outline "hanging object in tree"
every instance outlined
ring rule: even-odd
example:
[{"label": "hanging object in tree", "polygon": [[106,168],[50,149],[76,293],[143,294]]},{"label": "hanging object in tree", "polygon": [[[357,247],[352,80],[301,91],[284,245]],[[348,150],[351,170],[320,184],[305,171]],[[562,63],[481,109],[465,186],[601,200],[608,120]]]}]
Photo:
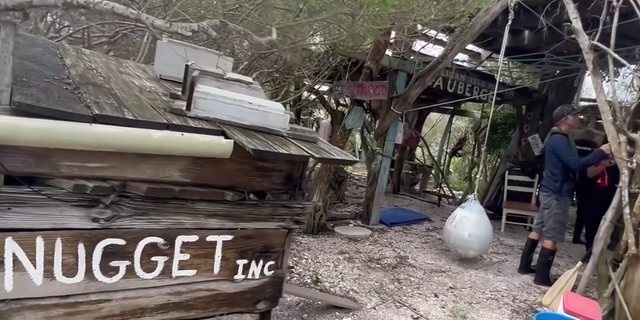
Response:
[{"label": "hanging object in tree", "polygon": [[446,221],[443,232],[443,237],[446,244],[453,253],[463,258],[475,258],[485,253],[489,248],[493,239],[493,227],[483,207],[477,199],[475,195],[470,195],[465,202],[458,207]]},{"label": "hanging object in tree", "polygon": [[328,119],[324,119],[320,121],[320,122],[318,130],[318,134],[320,138],[326,141],[329,141],[331,132],[331,123]]}]

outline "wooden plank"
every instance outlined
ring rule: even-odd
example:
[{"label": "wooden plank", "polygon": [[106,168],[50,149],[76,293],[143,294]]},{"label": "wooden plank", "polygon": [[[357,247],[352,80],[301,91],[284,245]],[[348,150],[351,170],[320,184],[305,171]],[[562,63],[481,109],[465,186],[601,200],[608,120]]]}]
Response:
[{"label": "wooden plank", "polygon": [[314,301],[326,303],[335,306],[352,310],[356,310],[360,308],[359,304],[348,299],[328,294],[314,290],[297,286],[291,284],[285,283],[284,286],[284,293],[287,294],[307,299]]},{"label": "wooden plank", "polygon": [[237,201],[246,198],[245,194],[238,192],[223,190],[209,188],[189,187],[179,187],[177,193],[176,198],[194,200],[222,201]]},{"label": "wooden plank", "polygon": [[40,299],[25,299],[4,301],[0,306],[3,320],[23,320],[28,319],[51,320],[120,320],[124,319],[145,320],[202,319],[226,314],[244,312],[256,313],[275,308],[279,300],[284,280],[283,272],[277,271],[271,277],[255,280],[233,283],[225,281],[210,281],[187,284],[180,284],[148,289],[137,289],[114,292],[86,294]]},{"label": "wooden plank", "polygon": [[0,75],[0,105],[6,106],[10,105],[12,88],[13,56],[16,32],[16,24],[17,20],[12,17],[12,14],[8,12],[2,12],[0,15],[0,70],[4,70]]},{"label": "wooden plank", "polygon": [[90,107],[95,119],[99,122],[110,124],[134,127],[140,127],[159,130],[168,129],[168,123],[146,100],[138,91],[129,78],[124,76],[120,70],[123,64],[123,60],[69,45],[61,45],[60,51],[74,81],[84,95],[84,99]]},{"label": "wooden plank", "polygon": [[251,154],[258,158],[269,159],[275,159],[301,161],[305,161],[309,159],[310,155],[288,139],[283,137],[253,131],[229,125],[220,124],[228,137],[234,140],[234,142],[246,149]]},{"label": "wooden plank", "polygon": [[321,163],[343,165],[352,165],[358,163],[358,159],[346,152],[328,143],[320,138],[316,144],[309,142],[298,140],[289,140],[293,143],[298,146],[309,154],[316,160]]},{"label": "wooden plank", "polygon": [[301,140],[310,142],[317,143],[319,139],[319,135],[315,130],[297,125],[293,124],[290,124],[288,133],[286,133],[289,138],[297,140]]},{"label": "wooden plank", "polygon": [[148,104],[158,112],[169,124],[169,129],[175,131],[216,135],[223,135],[224,131],[214,123],[171,113],[167,111],[174,102],[169,98],[169,88],[157,78],[154,74],[151,66],[139,64],[128,60],[123,60],[120,71],[122,72],[124,77],[130,81],[132,86],[135,86],[140,95],[144,97]]},{"label": "wooden plank", "polygon": [[93,122],[93,117],[91,111],[81,100],[64,64],[58,53],[60,44],[41,37],[17,33],[15,39],[12,102],[12,106],[21,111],[53,118],[81,122]]},{"label": "wooden plank", "polygon": [[53,179],[44,179],[43,182],[48,185],[66,190],[75,193],[81,193],[97,195],[107,195],[111,194],[116,191],[114,186],[112,184],[105,182],[92,180],[66,179],[55,178]]},{"label": "wooden plank", "polygon": [[78,150],[0,146],[0,161],[5,167],[0,169],[1,174],[91,179],[98,179],[176,184],[199,184],[219,188],[250,192],[259,191],[294,191],[300,180],[304,163],[300,161],[282,161],[257,159],[249,154],[241,147],[235,147],[232,156],[228,159],[217,159],[106,152],[94,152]]},{"label": "wooden plank", "polygon": [[76,194],[60,189],[48,187],[34,187],[0,186],[0,225],[1,229],[22,230],[27,226],[34,229],[129,229],[133,228],[148,229],[182,228],[189,229],[232,228],[294,228],[304,225],[311,208],[311,203],[300,201],[222,201],[218,202],[186,200],[161,200],[146,198],[123,192],[106,205],[101,197],[83,194]]},{"label": "wooden plank", "polygon": [[[114,291],[165,286],[177,281],[184,283],[216,280],[239,281],[270,277],[275,270],[280,270],[283,251],[287,230],[277,229],[230,230],[158,229],[153,230],[136,229],[132,230],[94,230],[90,232],[71,230],[23,232],[1,232],[0,237],[6,242],[2,249],[5,267],[0,272],[0,278],[5,279],[4,288],[0,290],[0,299],[19,299]],[[20,251],[31,261],[39,261],[39,271],[31,270],[24,265],[32,263],[19,258]],[[247,260],[241,271],[238,261]],[[79,253],[80,242],[86,253]]]},{"label": "wooden plank", "polygon": [[154,184],[135,182],[127,182],[124,189],[126,191],[138,195],[146,197],[163,198],[172,198],[176,196],[178,192],[177,188],[167,185],[158,184]]},{"label": "wooden plank", "polygon": [[[381,161],[379,174],[374,196],[373,202],[370,213],[365,211],[363,215],[363,221],[369,225],[374,225],[379,224],[380,215],[383,201],[385,196],[385,192],[388,181],[389,173],[392,158],[383,156]],[[394,120],[387,130],[383,153],[385,155],[389,155],[393,154],[398,127],[398,121]],[[407,81],[408,74],[404,72],[397,72],[395,84],[396,94],[401,94],[404,92]],[[365,201],[370,200],[371,199],[365,199]]]}]

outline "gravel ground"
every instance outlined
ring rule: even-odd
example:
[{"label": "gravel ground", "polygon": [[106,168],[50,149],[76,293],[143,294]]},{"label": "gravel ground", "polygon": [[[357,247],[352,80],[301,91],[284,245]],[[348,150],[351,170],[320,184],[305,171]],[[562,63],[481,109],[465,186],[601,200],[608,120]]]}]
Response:
[{"label": "gravel ground", "polygon": [[[285,295],[271,318],[278,320],[402,320],[406,319],[503,320],[532,319],[532,315],[541,308],[540,301],[545,290],[532,284],[532,276],[519,275],[516,271],[519,254],[527,234],[523,227],[511,226],[503,233],[499,232],[499,223],[494,223],[494,240],[489,252],[480,258],[469,261],[462,261],[448,251],[441,237],[442,227],[454,207],[440,207],[405,196],[388,196],[383,206],[399,206],[411,209],[428,215],[434,222],[399,228],[374,227],[371,238],[363,240],[350,240],[329,232],[316,236],[299,234],[295,242],[290,263],[292,268],[288,282],[294,284],[353,299],[363,306],[360,310],[351,312],[333,308],[324,304]],[[553,271],[557,276],[574,266],[584,252],[584,247],[571,244],[563,244],[560,248]],[[334,212],[347,213],[359,211],[364,191],[364,181],[362,176],[356,176],[349,182],[348,203],[337,206]]]}]

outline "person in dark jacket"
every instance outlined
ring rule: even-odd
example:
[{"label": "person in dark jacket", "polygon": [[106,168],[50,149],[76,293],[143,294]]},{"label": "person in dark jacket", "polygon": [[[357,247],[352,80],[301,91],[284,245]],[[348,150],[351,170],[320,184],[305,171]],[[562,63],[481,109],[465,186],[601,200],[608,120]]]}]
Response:
[{"label": "person in dark jacket", "polygon": [[589,178],[595,179],[595,184],[591,185],[592,190],[590,199],[588,201],[589,209],[585,218],[586,248],[587,252],[591,251],[601,221],[608,210],[615,195],[620,179],[620,171],[613,159],[609,159],[588,168],[586,172]]},{"label": "person in dark jacket", "polygon": [[[578,110],[572,105],[563,105],[554,110],[553,117],[555,125],[545,140],[544,151],[545,166],[543,179],[540,188],[540,202],[539,211],[535,219],[533,230],[529,235],[523,250],[518,270],[520,274],[535,273],[534,284],[550,287],[554,282],[549,275],[556,253],[556,243],[564,241],[569,217],[569,211],[577,173],[601,161],[608,159],[611,152],[610,146],[606,144],[593,152],[588,157],[579,158],[574,144],[568,135],[572,131],[579,125]],[[542,238],[542,245],[535,270],[531,265],[536,247]]]},{"label": "person in dark jacket", "polygon": [[[590,210],[592,202],[592,195],[597,178],[588,175],[587,171],[583,170],[578,172],[577,182],[575,184],[575,190],[577,209],[572,242],[575,244],[585,244],[581,239],[582,234],[585,229],[585,220]],[[589,129],[585,129],[580,139],[576,140],[575,143],[579,157],[586,157],[598,148],[598,144],[594,141],[595,136],[593,130]]]}]

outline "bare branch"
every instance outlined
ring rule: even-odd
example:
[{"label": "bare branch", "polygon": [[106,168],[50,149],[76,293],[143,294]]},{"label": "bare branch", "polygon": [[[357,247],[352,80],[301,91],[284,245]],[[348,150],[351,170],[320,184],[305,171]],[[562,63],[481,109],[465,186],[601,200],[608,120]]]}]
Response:
[{"label": "bare branch", "polygon": [[256,44],[269,45],[274,43],[277,37],[277,31],[272,27],[272,35],[265,37],[260,37],[254,34],[249,30],[221,19],[211,19],[200,22],[188,23],[179,23],[166,21],[111,1],[99,0],[0,0],[0,11],[22,11],[37,8],[52,8],[57,7],[65,9],[89,9],[101,12],[114,14],[121,17],[137,21],[144,24],[151,26],[164,32],[190,37],[196,34],[205,34],[212,38],[216,38],[218,34],[214,28],[226,27],[244,36],[251,42]]}]

